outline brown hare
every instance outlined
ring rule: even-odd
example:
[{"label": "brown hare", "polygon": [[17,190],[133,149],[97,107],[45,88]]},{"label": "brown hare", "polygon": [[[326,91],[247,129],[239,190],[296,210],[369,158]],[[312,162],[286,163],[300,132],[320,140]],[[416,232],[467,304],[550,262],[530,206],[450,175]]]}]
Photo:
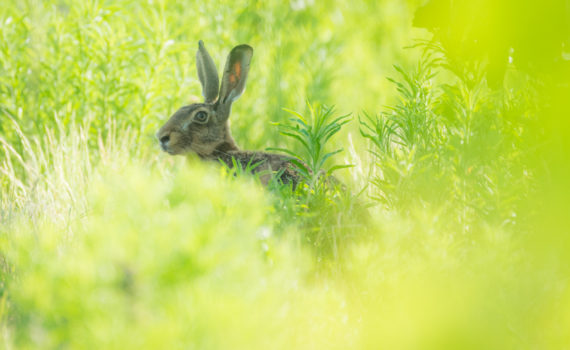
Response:
[{"label": "brown hare", "polygon": [[287,156],[257,151],[244,151],[239,148],[231,135],[229,127],[229,118],[232,104],[244,91],[250,63],[254,51],[249,45],[240,45],[233,48],[227,59],[220,88],[217,67],[200,39],[196,58],[197,70],[205,103],[197,103],[184,106],[174,113],[168,121],[157,133],[157,137],[163,150],[172,155],[195,153],[203,160],[221,161],[231,168],[236,164],[244,169],[253,167],[252,173],[260,173],[260,178],[265,185],[269,182],[272,173],[277,172],[282,183],[291,183],[295,188],[299,180],[299,175],[291,162],[291,158]]}]

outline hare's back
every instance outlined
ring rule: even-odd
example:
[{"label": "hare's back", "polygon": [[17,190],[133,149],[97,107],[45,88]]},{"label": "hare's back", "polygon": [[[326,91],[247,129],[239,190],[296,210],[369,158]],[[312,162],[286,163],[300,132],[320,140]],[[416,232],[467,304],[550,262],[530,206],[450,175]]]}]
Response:
[{"label": "hare's back", "polygon": [[268,183],[273,173],[278,173],[282,182],[286,184],[292,183],[295,188],[299,181],[299,174],[296,167],[291,161],[292,158],[284,155],[275,154],[263,152],[241,151],[232,151],[221,153],[216,155],[217,158],[225,163],[230,168],[234,167],[234,162],[242,167],[242,169],[251,169],[251,173],[260,173],[260,178],[264,184]]}]

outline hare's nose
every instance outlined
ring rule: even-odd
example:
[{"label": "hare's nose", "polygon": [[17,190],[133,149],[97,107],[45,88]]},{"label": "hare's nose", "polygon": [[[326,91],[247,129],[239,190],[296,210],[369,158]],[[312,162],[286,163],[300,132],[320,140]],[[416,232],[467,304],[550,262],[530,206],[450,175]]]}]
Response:
[{"label": "hare's nose", "polygon": [[166,150],[168,146],[168,144],[170,140],[170,135],[169,133],[163,134],[157,133],[157,138],[159,139],[160,145],[163,150]]}]

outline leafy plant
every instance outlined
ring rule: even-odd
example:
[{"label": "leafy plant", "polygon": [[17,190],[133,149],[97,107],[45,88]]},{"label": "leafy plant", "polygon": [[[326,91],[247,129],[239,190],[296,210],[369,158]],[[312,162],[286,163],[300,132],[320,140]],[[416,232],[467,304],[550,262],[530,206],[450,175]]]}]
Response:
[{"label": "leafy plant", "polygon": [[[270,148],[269,150],[284,152],[292,157],[292,162],[297,166],[298,170],[305,182],[304,186],[300,186],[296,193],[298,197],[296,205],[292,213],[297,217],[301,217],[301,225],[306,228],[303,239],[316,248],[318,258],[330,256],[340,260],[346,241],[355,238],[362,229],[365,222],[366,210],[364,205],[359,202],[359,194],[354,194],[343,184],[332,175],[337,170],[354,167],[350,164],[335,164],[327,166],[343,149],[339,148],[329,151],[328,146],[333,136],[337,134],[350,120],[350,114],[335,116],[334,108],[307,103],[309,113],[308,118],[295,111],[284,109],[293,116],[289,120],[291,124],[277,123],[280,133],[295,141],[298,151],[282,148]],[[277,203],[281,206],[289,201],[285,198],[281,197]]]},{"label": "leafy plant", "polygon": [[332,175],[334,171],[353,166],[344,164],[340,165],[334,165],[325,170],[326,161],[333,156],[343,151],[342,148],[327,152],[326,145],[333,136],[339,132],[342,127],[350,121],[350,114],[334,117],[334,107],[316,106],[307,103],[308,108],[310,113],[308,118],[297,112],[287,109],[284,110],[295,117],[288,118],[291,124],[276,123],[280,130],[281,134],[291,138],[300,145],[300,151],[296,152],[289,149],[281,148],[269,148],[268,150],[280,151],[293,156],[292,162],[298,167],[300,173],[311,186],[315,186],[322,176],[328,177]]},{"label": "leafy plant", "polygon": [[[400,103],[377,116],[364,113],[359,118],[361,135],[370,141],[371,150],[377,166],[372,181],[376,191],[370,196],[391,208],[408,210],[415,206],[435,205],[444,207],[446,211],[452,212],[464,232],[472,231],[475,223],[480,221],[480,217],[497,222],[512,223],[530,180],[521,166],[522,160],[516,148],[504,146],[518,144],[522,146],[508,130],[514,127],[512,119],[506,124],[507,110],[499,106],[513,108],[513,104],[524,104],[514,108],[523,109],[532,108],[522,100],[498,94],[488,87],[479,66],[475,72],[464,71],[465,75],[453,75],[454,82],[437,83],[436,74],[442,70],[449,75],[448,65],[437,46],[425,45],[423,55],[415,70],[409,73],[396,66],[401,80],[391,79],[400,95]],[[520,118],[516,123],[522,128],[526,123]],[[449,206],[449,203],[461,203],[461,206]]]}]

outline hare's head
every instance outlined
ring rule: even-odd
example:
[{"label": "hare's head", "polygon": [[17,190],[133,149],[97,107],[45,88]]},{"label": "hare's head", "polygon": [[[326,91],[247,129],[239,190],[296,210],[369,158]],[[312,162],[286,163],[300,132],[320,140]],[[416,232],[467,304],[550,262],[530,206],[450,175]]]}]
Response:
[{"label": "hare's head", "polygon": [[205,99],[204,103],[197,103],[185,106],[179,109],[157,133],[157,137],[163,150],[173,155],[194,152],[203,157],[208,157],[217,150],[225,151],[238,149],[230,133],[228,122],[232,104],[244,91],[251,58],[254,50],[248,45],[240,45],[233,48],[227,59],[220,88],[218,75],[216,67],[211,57],[204,46],[203,42],[199,40],[199,46],[196,57],[198,75],[202,88],[202,92]]}]

